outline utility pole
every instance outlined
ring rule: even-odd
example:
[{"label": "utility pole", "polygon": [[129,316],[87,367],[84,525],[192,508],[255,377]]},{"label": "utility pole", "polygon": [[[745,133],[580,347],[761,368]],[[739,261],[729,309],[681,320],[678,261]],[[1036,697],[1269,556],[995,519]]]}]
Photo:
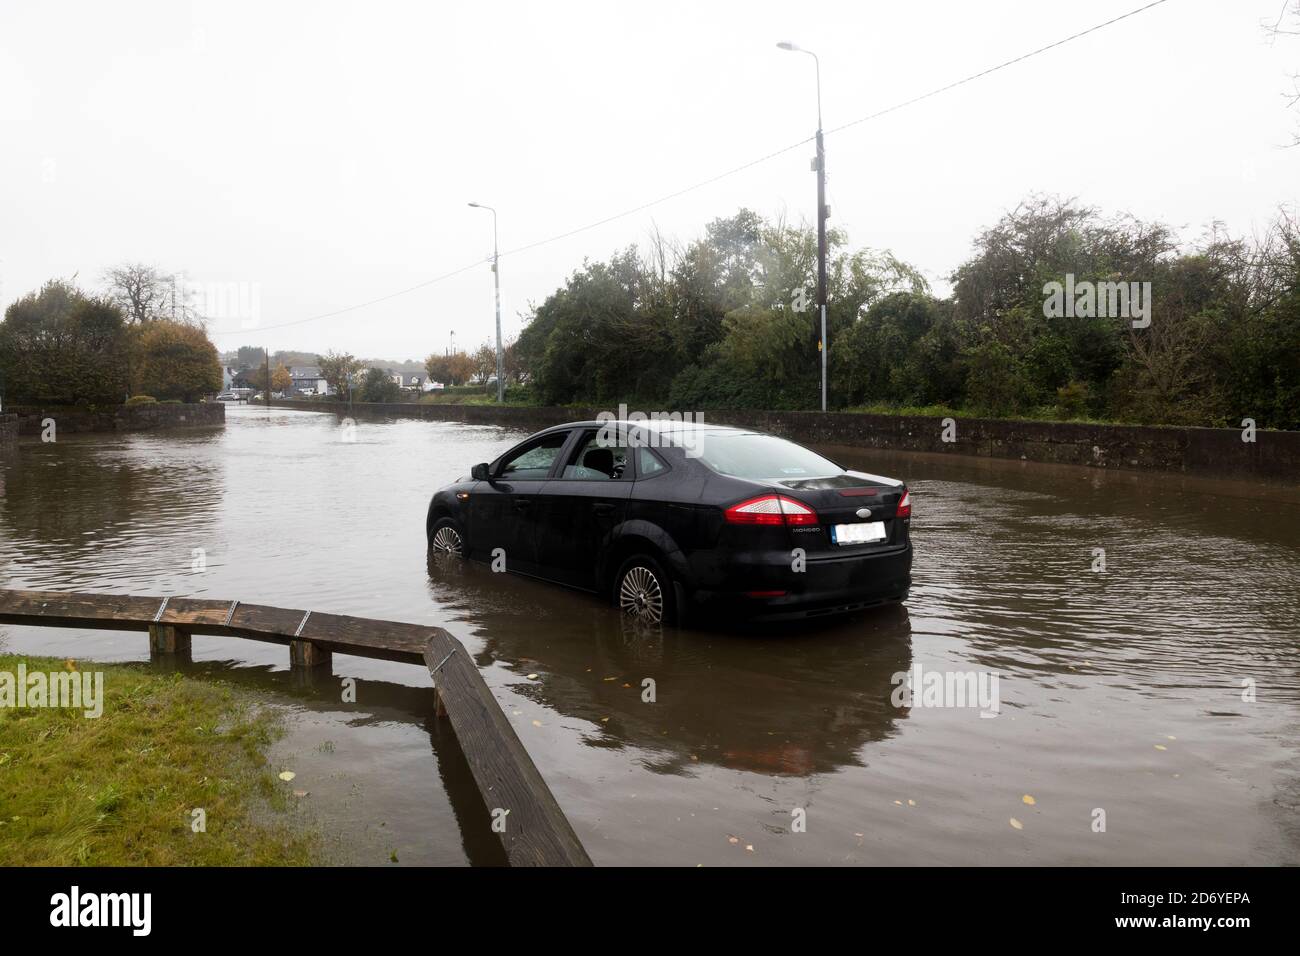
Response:
[{"label": "utility pole", "polygon": [[827,412],[827,370],[828,352],[827,329],[827,247],[826,225],[828,212],[825,200],[825,152],[819,111],[819,126],[816,136],[817,203],[818,209],[817,225],[818,243],[818,276],[817,299],[820,316],[820,334],[819,349],[821,361],[821,411]]},{"label": "utility pole", "polygon": [[816,298],[820,321],[820,338],[818,344],[821,369],[821,411],[827,411],[827,362],[828,350],[827,327],[827,253],[826,222],[829,216],[829,211],[825,201],[825,160],[820,83],[820,64],[816,54],[789,42],[781,42],[776,45],[783,50],[805,53],[813,57],[816,67],[816,84],[818,116],[816,138],[816,156],[813,162],[813,168],[817,175],[817,217],[818,273]]},{"label": "utility pole", "polygon": [[492,212],[494,227],[494,246],[492,270],[494,277],[496,332],[496,361],[497,399],[498,403],[503,403],[504,397],[503,359],[501,324],[500,284],[499,279],[499,253],[497,219],[497,213],[495,208],[471,202],[467,205],[472,207],[486,209]]}]

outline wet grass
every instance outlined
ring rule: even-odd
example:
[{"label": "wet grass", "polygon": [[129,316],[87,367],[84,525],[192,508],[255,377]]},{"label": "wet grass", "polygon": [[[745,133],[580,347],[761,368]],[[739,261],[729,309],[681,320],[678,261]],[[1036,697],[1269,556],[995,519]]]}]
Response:
[{"label": "wet grass", "polygon": [[[283,732],[280,716],[253,693],[217,681],[160,673],[143,664],[109,665],[0,654],[0,671],[15,674],[21,661],[28,672],[62,672],[72,668],[103,672],[103,716],[91,719],[81,709],[0,707],[0,858],[6,865],[258,865],[305,865],[317,860],[318,839],[311,831],[290,825],[286,812],[293,793],[266,765],[266,749]],[[194,832],[195,809],[206,812],[206,832]]]},{"label": "wet grass", "polygon": [[1020,411],[1013,415],[994,415],[970,409],[958,409],[944,405],[929,405],[925,406],[901,405],[884,402],[876,402],[842,409],[850,413],[913,417],[928,417],[977,418],[1008,421],[1030,421],[1054,424],[1061,423],[1107,425],[1132,425],[1138,422],[1093,417],[1085,414],[1065,415],[1055,406],[1046,406]]}]

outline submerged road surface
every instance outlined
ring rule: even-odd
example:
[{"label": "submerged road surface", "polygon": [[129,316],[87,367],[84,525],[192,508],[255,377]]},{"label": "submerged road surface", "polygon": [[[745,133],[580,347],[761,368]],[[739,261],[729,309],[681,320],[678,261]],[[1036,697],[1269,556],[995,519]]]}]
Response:
[{"label": "submerged road surface", "polygon": [[[1245,485],[1027,464],[822,448],[848,466],[906,479],[912,488],[915,583],[907,606],[761,633],[636,630],[598,599],[455,561],[425,565],[424,516],[430,493],[521,437],[503,429],[417,421],[343,423],[328,414],[231,406],[224,431],[70,437],[53,444],[29,442],[0,462],[0,587],[208,596],[443,625],[464,641],[597,864],[1300,864],[1300,499],[1292,492]],[[427,674],[417,667],[335,656],[333,681],[292,688],[283,649],[227,639],[194,638],[197,666],[258,686],[289,711],[291,731],[278,754],[312,795],[302,811],[332,835],[339,860],[382,863],[498,862],[482,809],[445,729],[432,720]],[[0,627],[0,650],[111,660],[148,658],[143,635]],[[358,678],[357,703],[341,701],[341,678]],[[965,707],[939,690],[975,688]],[[915,684],[909,707],[898,686],[905,672]],[[654,702],[643,701],[645,679],[654,680]]]}]

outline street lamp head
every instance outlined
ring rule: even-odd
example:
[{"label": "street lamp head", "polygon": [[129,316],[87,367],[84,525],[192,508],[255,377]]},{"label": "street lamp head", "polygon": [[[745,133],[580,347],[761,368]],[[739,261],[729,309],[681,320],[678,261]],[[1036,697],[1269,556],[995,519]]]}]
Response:
[{"label": "street lamp head", "polygon": [[793,43],[788,41],[782,41],[777,43],[778,48],[789,51],[800,51],[800,47]]},{"label": "street lamp head", "polygon": [[474,202],[469,202],[468,205],[470,207],[477,208],[481,208],[479,203]]}]

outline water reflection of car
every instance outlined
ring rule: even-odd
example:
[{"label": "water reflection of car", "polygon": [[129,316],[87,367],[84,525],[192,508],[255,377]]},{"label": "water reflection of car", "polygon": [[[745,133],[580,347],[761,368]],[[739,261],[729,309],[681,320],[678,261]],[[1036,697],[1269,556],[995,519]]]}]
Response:
[{"label": "water reflection of car", "polygon": [[800,445],[765,433],[722,426],[658,421],[609,423],[590,421],[553,427],[533,435],[492,462],[474,465],[470,478],[439,489],[430,503],[426,524],[428,549],[493,562],[507,570],[609,595],[624,612],[645,620],[673,623],[698,610],[767,618],[828,615],[906,599],[911,582],[910,497],[898,480],[848,470]]},{"label": "water reflection of car", "polygon": [[[477,636],[476,660],[516,674],[513,691],[586,727],[581,741],[590,748],[628,748],[646,768],[657,774],[695,774],[708,764],[771,775],[822,774],[865,762],[864,744],[892,737],[909,712],[892,704],[898,676],[912,668],[911,624],[905,603],[860,614],[781,622],[711,622],[708,635],[651,624],[606,608],[599,602],[540,581],[517,578],[506,583],[485,564],[444,553],[428,554],[428,591],[455,633]],[[659,694],[652,708],[643,699],[645,675],[672,692]]]}]

